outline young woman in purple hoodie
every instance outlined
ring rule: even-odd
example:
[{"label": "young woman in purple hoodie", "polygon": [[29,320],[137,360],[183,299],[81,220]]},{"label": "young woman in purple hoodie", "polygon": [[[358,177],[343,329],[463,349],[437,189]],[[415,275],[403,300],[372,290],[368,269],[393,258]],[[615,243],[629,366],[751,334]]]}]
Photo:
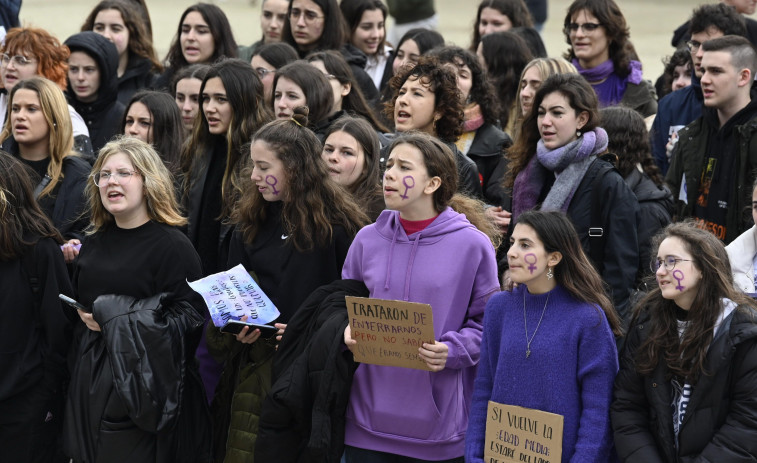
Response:
[{"label": "young woman in purple hoodie", "polygon": [[[482,203],[456,194],[458,177],[455,158],[451,150],[437,139],[422,133],[413,132],[399,136],[390,146],[383,188],[387,210],[380,215],[376,223],[363,228],[358,234],[349,250],[342,272],[342,278],[362,280],[371,292],[369,297],[431,304],[433,313],[435,341],[419,348],[419,354],[432,371],[362,364],[355,373],[346,417],[345,456],[347,463],[444,461],[462,463],[469,408],[482,331],[483,310],[490,296],[499,290],[495,252],[497,231],[484,214]],[[346,327],[345,344],[352,350],[358,343]]]}]

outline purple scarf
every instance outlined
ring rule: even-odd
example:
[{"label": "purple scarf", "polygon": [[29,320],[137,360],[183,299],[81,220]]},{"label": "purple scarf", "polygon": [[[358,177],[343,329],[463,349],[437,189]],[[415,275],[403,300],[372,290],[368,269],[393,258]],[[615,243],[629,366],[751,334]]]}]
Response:
[{"label": "purple scarf", "polygon": [[546,149],[540,139],[537,145],[537,152],[523,170],[516,176],[513,187],[512,206],[512,221],[515,222],[521,213],[533,209],[537,206],[542,189],[548,175],[555,175],[555,181],[541,206],[541,210],[558,210],[567,211],[574,193],[597,154],[604,152],[608,144],[608,137],[603,128],[596,128],[592,131],[586,132],[578,139],[568,144],[553,150]]},{"label": "purple scarf", "polygon": [[581,67],[577,59],[573,59],[572,62],[580,74],[592,85],[599,99],[600,107],[610,106],[619,104],[626,90],[627,83],[637,84],[641,83],[643,76],[640,62],[635,60],[630,60],[630,74],[625,78],[621,78],[614,72],[614,68],[612,60],[608,60],[591,69],[586,69]]}]

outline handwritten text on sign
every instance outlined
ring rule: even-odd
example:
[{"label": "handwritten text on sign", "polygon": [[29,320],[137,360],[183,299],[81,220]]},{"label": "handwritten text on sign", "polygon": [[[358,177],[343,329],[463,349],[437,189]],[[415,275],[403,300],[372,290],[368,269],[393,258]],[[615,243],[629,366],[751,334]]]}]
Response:
[{"label": "handwritten text on sign", "polygon": [[262,324],[268,323],[279,317],[280,313],[274,305],[241,264],[232,269],[214,274],[193,282],[188,282],[189,286],[203,297],[207,305],[214,324],[219,327],[223,327],[229,320],[240,320],[242,316],[247,315],[247,321]]},{"label": "handwritten text on sign", "polygon": [[503,405],[489,400],[485,439],[484,456],[484,463],[522,462],[529,463],[560,463],[562,450],[563,416],[532,409],[517,406]]},{"label": "handwritten text on sign", "polygon": [[434,343],[433,315],[430,305],[401,301],[353,297],[347,296],[346,299],[352,338],[358,342],[353,350],[355,361],[363,363],[428,370],[428,365],[418,356],[418,349],[424,343]]}]

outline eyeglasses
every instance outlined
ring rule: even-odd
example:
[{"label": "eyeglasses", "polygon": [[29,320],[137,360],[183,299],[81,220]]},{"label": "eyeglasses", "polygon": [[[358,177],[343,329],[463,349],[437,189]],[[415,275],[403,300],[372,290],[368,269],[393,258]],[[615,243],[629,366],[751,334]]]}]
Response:
[{"label": "eyeglasses", "polygon": [[101,188],[107,186],[112,177],[118,185],[127,185],[134,174],[138,174],[139,171],[122,169],[114,172],[101,171],[93,174],[92,178],[96,186],[101,187]]},{"label": "eyeglasses", "polygon": [[664,265],[666,271],[672,271],[675,267],[677,263],[682,262],[693,262],[693,260],[677,258],[672,256],[669,256],[664,259],[653,259],[650,264],[650,267],[653,272],[657,272],[660,267]]},{"label": "eyeglasses", "polygon": [[299,9],[292,9],[289,14],[290,20],[298,21],[301,16],[305,16],[304,17],[306,23],[311,23],[315,21],[325,17],[318,15],[315,11],[307,10],[303,11]]},{"label": "eyeglasses", "polygon": [[690,40],[686,42],[686,44],[690,52],[694,53],[695,52],[702,46],[702,43],[694,40]]},{"label": "eyeglasses", "polygon": [[268,69],[261,67],[256,67],[255,70],[261,80],[268,74],[271,73],[276,71],[274,70]]},{"label": "eyeglasses", "polygon": [[596,23],[591,23],[587,22],[582,24],[574,23],[570,23],[566,25],[564,29],[565,33],[570,34],[576,33],[580,28],[584,34],[590,34],[602,26],[602,24]]},{"label": "eyeglasses", "polygon": [[0,60],[3,66],[7,66],[11,61],[17,66],[26,66],[34,63],[35,60],[27,58],[21,55],[10,56],[4,53],[0,56]]}]

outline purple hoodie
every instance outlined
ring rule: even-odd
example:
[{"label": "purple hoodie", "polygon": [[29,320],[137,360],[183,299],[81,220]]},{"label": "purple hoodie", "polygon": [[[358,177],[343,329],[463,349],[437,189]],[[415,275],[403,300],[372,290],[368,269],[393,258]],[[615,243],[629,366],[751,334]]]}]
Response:
[{"label": "purple hoodie", "polygon": [[370,297],[430,304],[433,310],[435,339],[449,347],[446,369],[436,373],[411,369],[363,364],[355,372],[346,419],[345,443],[351,446],[427,460],[445,460],[462,456],[476,366],[479,360],[484,308],[489,297],[499,290],[495,252],[490,240],[463,216],[448,207],[426,228],[408,237],[400,223],[398,211],[384,210],[375,223],[364,228],[359,232],[350,248],[343,269],[342,278],[363,280],[370,292]]}]

